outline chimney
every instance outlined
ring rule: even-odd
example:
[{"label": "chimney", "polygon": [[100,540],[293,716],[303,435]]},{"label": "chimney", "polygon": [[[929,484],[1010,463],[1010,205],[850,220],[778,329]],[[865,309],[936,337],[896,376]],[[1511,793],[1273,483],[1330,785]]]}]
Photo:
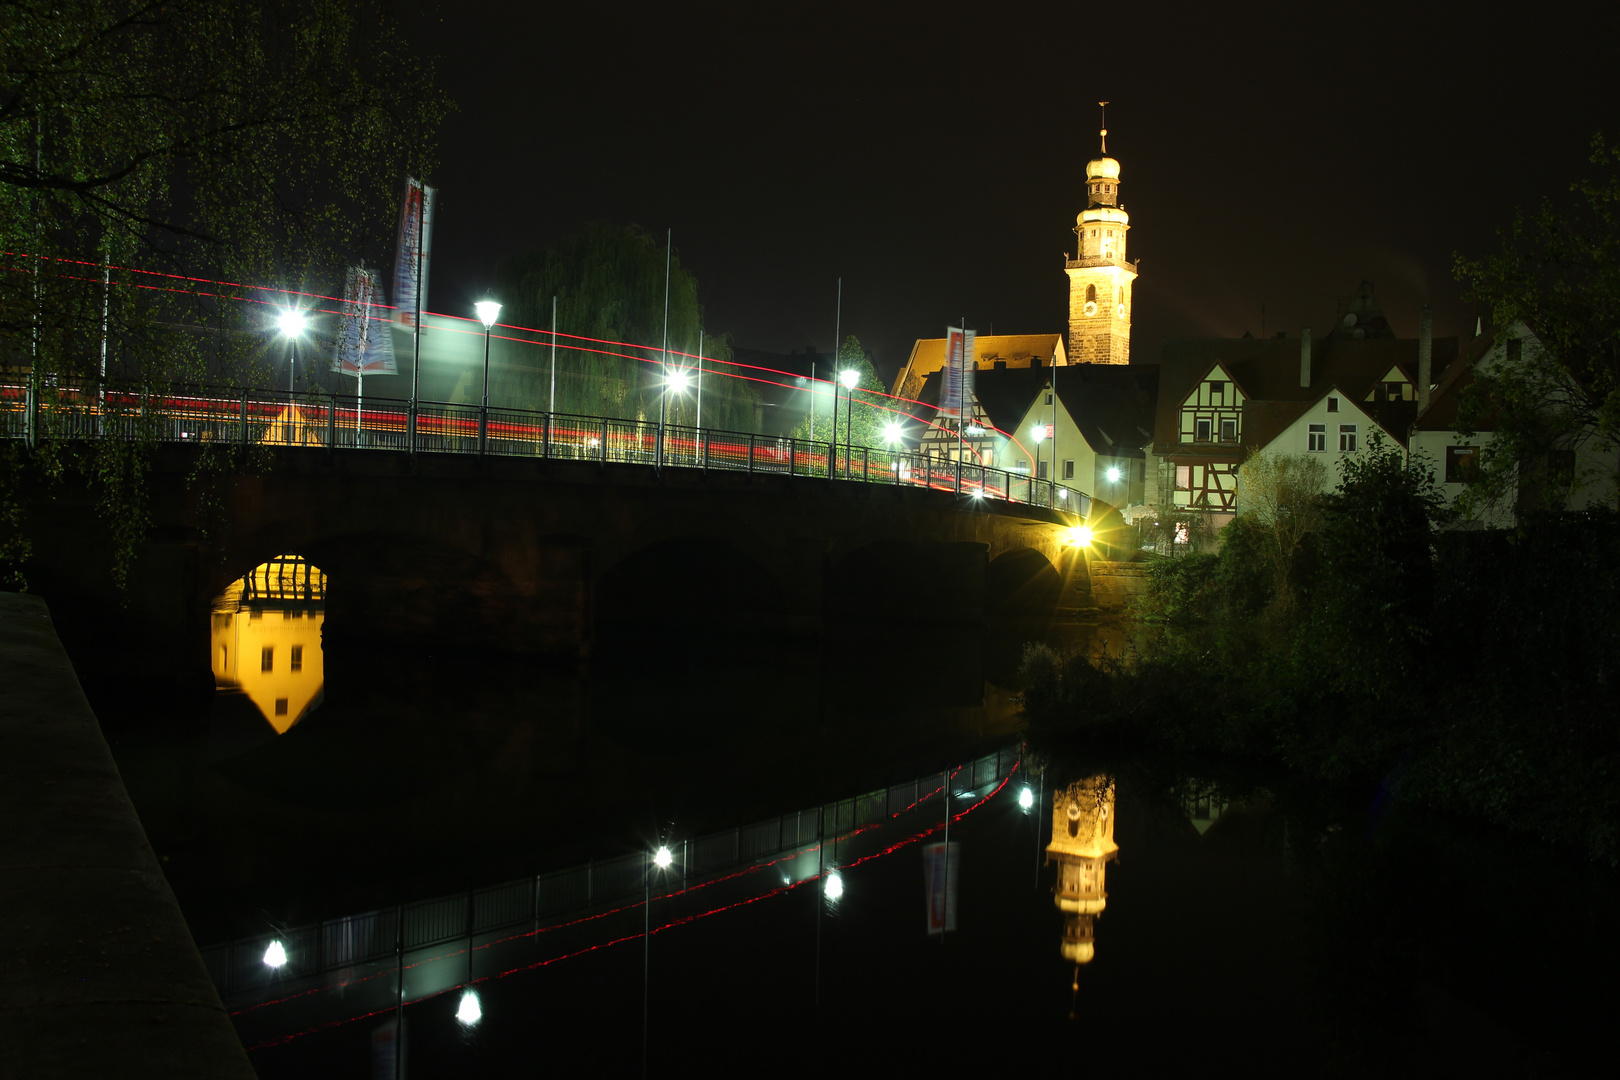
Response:
[{"label": "chimney", "polygon": [[1300,387],[1309,388],[1311,384],[1311,365],[1312,331],[1308,327],[1301,330],[1300,363]]},{"label": "chimney", "polygon": [[1420,414],[1429,406],[1432,378],[1432,314],[1430,306],[1426,304],[1421,308],[1420,323],[1420,333],[1418,347],[1418,392],[1417,396],[1418,410]]}]

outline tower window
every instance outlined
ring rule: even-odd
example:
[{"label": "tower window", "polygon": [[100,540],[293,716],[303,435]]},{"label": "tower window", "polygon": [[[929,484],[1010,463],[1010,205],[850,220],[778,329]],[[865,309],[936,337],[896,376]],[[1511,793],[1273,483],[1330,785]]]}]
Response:
[{"label": "tower window", "polygon": [[1095,303],[1097,296],[1096,286],[1093,284],[1087,285],[1086,296],[1087,303]]}]

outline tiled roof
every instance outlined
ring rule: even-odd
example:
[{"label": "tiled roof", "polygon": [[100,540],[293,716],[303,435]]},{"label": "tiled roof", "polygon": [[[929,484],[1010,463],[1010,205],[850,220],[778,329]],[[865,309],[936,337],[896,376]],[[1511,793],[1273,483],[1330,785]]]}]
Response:
[{"label": "tiled roof", "polygon": [[[976,366],[981,370],[993,369],[996,360],[1007,360],[1009,366],[1028,366],[1032,357],[1039,358],[1045,367],[1055,360],[1060,365],[1066,362],[1063,334],[1039,334],[1034,335],[977,335],[975,339]],[[946,338],[918,339],[906,363],[901,368],[893,388],[896,393],[912,371],[928,376],[944,367]]]}]

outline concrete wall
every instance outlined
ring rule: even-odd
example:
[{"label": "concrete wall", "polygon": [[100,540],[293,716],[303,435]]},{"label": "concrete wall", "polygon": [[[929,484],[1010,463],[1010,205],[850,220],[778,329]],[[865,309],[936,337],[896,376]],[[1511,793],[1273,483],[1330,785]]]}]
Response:
[{"label": "concrete wall", "polygon": [[57,635],[46,604],[36,596],[0,593],[0,872],[0,1074],[9,1077],[252,1077],[254,1073],[204,966]]}]

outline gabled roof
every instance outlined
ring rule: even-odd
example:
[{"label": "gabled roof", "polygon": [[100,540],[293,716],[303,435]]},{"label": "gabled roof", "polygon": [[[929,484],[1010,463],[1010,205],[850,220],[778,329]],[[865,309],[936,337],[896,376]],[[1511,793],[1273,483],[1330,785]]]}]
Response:
[{"label": "gabled roof", "polygon": [[1413,419],[1412,430],[1450,430],[1454,428],[1462,394],[1473,379],[1473,367],[1494,345],[1494,335],[1484,334],[1473,339],[1440,373],[1430,394],[1428,408]]},{"label": "gabled roof", "polygon": [[[1142,448],[1152,441],[1158,383],[1158,364],[1078,364],[1054,368],[1014,368],[981,370],[975,373],[975,397],[988,422],[998,431],[1018,435],[1017,428],[1042,396],[1055,371],[1058,399],[1095,452],[1124,457],[1141,455]],[[927,379],[920,399],[930,405],[937,403],[942,373],[936,372]]]},{"label": "gabled roof", "polygon": [[1077,364],[1057,369],[1055,374],[1059,399],[1095,453],[1121,457],[1140,457],[1144,447],[1153,442],[1159,380],[1159,366],[1155,364]]},{"label": "gabled roof", "polygon": [[[1310,386],[1300,386],[1301,342],[1299,338],[1244,339],[1176,338],[1166,340],[1161,353],[1159,406],[1156,424],[1158,453],[1172,453],[1179,445],[1179,410],[1188,393],[1218,362],[1245,391],[1242,446],[1264,446],[1278,436],[1327,393],[1327,387],[1336,387],[1391,434],[1408,431],[1416,408],[1414,402],[1365,402],[1366,395],[1376,388],[1391,367],[1397,367],[1416,386],[1418,340],[1389,337],[1348,338],[1329,335],[1312,343]],[[1432,343],[1432,370],[1445,370],[1457,354],[1456,338],[1435,338]]]},{"label": "gabled roof", "polygon": [[[993,369],[996,360],[1005,360],[1009,368],[1030,366],[1031,358],[1038,358],[1044,368],[1055,363],[1060,366],[1067,363],[1063,334],[1038,334],[1034,335],[975,335],[975,364],[980,370]],[[945,361],[946,338],[918,339],[906,363],[901,367],[891,392],[898,393],[910,373],[914,371],[927,376],[942,369]]]}]

